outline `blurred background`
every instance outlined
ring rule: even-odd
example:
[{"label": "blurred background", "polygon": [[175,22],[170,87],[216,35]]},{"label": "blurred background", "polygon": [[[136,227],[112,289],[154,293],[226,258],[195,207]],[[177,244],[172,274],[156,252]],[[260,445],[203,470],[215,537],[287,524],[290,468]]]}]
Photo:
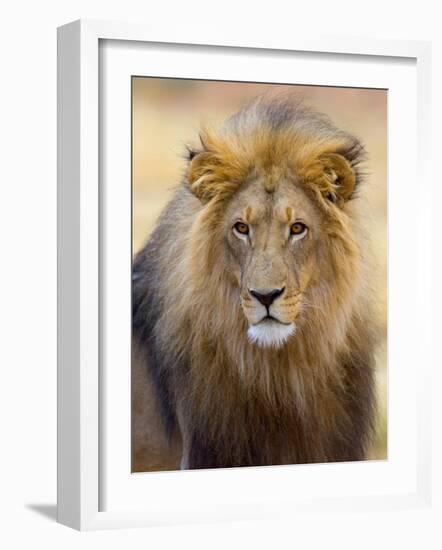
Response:
[{"label": "blurred background", "polygon": [[244,103],[269,90],[289,90],[295,93],[309,105],[328,115],[337,126],[358,136],[366,146],[368,158],[365,168],[369,175],[367,183],[361,192],[369,204],[369,216],[367,222],[376,262],[377,313],[383,336],[376,352],[376,368],[378,405],[375,441],[369,454],[370,459],[387,459],[387,94],[385,90],[266,84],[132,77],[133,123],[133,146],[132,150],[133,174],[133,254],[137,252],[148,238],[158,216],[171,196],[174,186],[180,182],[186,166],[186,144],[198,144],[198,132],[201,124],[208,123],[216,125],[237,111]]}]

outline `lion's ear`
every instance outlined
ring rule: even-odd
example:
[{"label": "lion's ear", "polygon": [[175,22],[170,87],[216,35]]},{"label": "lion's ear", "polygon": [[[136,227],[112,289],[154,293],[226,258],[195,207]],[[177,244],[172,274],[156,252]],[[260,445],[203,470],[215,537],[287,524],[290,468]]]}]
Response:
[{"label": "lion's ear", "polygon": [[216,140],[207,129],[203,129],[199,135],[201,145],[200,149],[188,147],[188,156],[189,164],[187,172],[187,181],[193,194],[204,204],[210,201],[216,193],[217,189],[217,177],[220,164],[219,157],[216,152],[217,148]]},{"label": "lion's ear", "polygon": [[206,151],[199,152],[194,152],[189,156],[190,162],[187,174],[187,180],[192,193],[204,204],[210,201],[216,192],[216,183],[215,179],[216,163],[216,157],[213,153]]},{"label": "lion's ear", "polygon": [[200,133],[201,150],[190,149],[188,153],[189,164],[187,172],[187,182],[193,194],[204,204],[215,198],[222,200],[236,191],[250,170],[250,163],[247,156],[243,155],[224,136],[206,129]]},{"label": "lion's ear", "polygon": [[319,183],[323,194],[328,200],[341,206],[353,196],[356,186],[356,174],[354,169],[348,160],[343,155],[335,153],[328,153],[321,155],[319,160],[322,172]]}]

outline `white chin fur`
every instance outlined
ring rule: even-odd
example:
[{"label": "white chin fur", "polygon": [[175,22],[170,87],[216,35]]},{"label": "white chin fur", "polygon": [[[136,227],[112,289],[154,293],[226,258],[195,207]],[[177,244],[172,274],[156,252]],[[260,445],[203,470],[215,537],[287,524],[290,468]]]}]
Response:
[{"label": "white chin fur", "polygon": [[283,324],[276,321],[264,320],[257,324],[250,326],[247,333],[250,341],[261,347],[271,347],[278,348],[292,335],[296,332],[296,327],[294,323],[288,324]]}]

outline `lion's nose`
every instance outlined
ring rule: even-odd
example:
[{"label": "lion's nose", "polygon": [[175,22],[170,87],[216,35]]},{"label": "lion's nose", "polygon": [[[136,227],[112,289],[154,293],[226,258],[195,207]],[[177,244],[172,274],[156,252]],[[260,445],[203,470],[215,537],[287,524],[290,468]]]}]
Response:
[{"label": "lion's nose", "polygon": [[284,291],[286,287],[283,287],[279,289],[273,289],[269,291],[264,291],[260,289],[259,291],[251,289],[249,289],[250,294],[256,298],[261,304],[268,308]]}]

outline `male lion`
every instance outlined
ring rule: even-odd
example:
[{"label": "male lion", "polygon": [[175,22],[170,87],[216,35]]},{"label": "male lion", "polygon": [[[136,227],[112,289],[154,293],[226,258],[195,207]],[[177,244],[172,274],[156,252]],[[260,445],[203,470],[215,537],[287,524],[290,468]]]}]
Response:
[{"label": "male lion", "polygon": [[367,247],[358,210],[358,189],[362,182],[360,163],[365,153],[359,140],[334,126],[328,119],[290,98],[260,97],[229,119],[219,131],[202,130],[200,148],[190,150],[187,174],[160,218],[150,239],[133,262],[133,471],[182,468],[187,469],[364,460],[373,429],[374,405],[374,346],[377,333],[371,313]]}]

